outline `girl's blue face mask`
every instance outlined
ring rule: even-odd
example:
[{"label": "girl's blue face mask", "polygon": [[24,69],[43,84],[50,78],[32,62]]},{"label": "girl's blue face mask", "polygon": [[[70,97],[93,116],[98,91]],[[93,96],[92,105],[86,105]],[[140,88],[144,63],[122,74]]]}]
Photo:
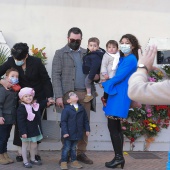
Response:
[{"label": "girl's blue face mask", "polygon": [[19,82],[18,78],[14,77],[10,77],[10,81],[13,85],[18,83]]},{"label": "girl's blue face mask", "polygon": [[16,65],[18,66],[22,66],[24,64],[24,60],[19,60],[21,61],[15,60],[14,60]]}]

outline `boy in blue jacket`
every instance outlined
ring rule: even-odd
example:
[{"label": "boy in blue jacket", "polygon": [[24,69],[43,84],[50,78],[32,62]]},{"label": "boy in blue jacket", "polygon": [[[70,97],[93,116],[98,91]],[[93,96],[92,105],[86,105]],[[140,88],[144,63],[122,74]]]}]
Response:
[{"label": "boy in blue jacket", "polygon": [[68,169],[67,164],[68,156],[68,152],[70,152],[71,162],[71,167],[76,168],[82,168],[82,165],[77,161],[76,154],[76,148],[78,140],[81,140],[83,137],[84,129],[85,131],[87,136],[89,136],[90,130],[89,122],[86,111],[82,105],[78,103],[78,99],[79,101],[77,94],[73,91],[68,91],[68,92],[64,94],[63,98],[64,108],[61,115],[61,130],[62,136],[64,140],[63,145],[61,159],[61,163],[60,168],[63,169]]}]

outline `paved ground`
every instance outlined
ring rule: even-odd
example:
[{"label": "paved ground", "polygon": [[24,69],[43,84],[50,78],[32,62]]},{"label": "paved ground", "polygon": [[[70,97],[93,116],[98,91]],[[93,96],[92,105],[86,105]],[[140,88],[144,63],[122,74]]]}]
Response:
[{"label": "paved ground", "polygon": [[[125,154],[124,156],[126,161],[125,165],[124,170],[166,170],[166,163],[168,158],[167,157],[167,152],[151,152],[160,157],[162,159],[136,159],[132,158],[129,154]],[[113,156],[113,152],[103,151],[87,151],[87,155],[92,159],[93,159],[94,163],[93,165],[87,165],[82,163],[83,167],[84,170],[110,170],[104,166],[104,163],[111,160]],[[59,151],[40,151],[40,154],[43,160],[43,165],[41,166],[35,166],[31,169],[42,170],[60,170],[60,168],[58,164],[58,160],[59,162],[61,152]],[[22,163],[14,162],[16,163],[5,165],[0,165],[0,170],[22,170],[26,169],[22,166]],[[15,159],[16,153],[17,152],[11,151],[10,150],[9,154],[11,157],[11,158]],[[69,167],[70,170],[74,170],[74,168]],[[120,168],[116,168],[115,170],[122,169]]]}]

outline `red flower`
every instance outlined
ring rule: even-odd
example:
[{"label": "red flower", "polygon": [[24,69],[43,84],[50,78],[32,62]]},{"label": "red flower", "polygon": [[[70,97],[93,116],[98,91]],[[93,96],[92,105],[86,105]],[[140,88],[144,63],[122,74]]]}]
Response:
[{"label": "red flower", "polygon": [[132,144],[135,140],[136,139],[132,137],[130,140],[130,141]]},{"label": "red flower", "polygon": [[164,121],[165,123],[169,123],[169,120],[165,119]]},{"label": "red flower", "polygon": [[155,130],[158,132],[161,130],[157,127],[155,127]]},{"label": "red flower", "polygon": [[143,120],[143,124],[146,126],[148,126],[149,122],[148,120]]},{"label": "red flower", "polygon": [[166,105],[157,105],[155,106],[157,111],[161,110],[162,109],[168,109],[168,106]]}]

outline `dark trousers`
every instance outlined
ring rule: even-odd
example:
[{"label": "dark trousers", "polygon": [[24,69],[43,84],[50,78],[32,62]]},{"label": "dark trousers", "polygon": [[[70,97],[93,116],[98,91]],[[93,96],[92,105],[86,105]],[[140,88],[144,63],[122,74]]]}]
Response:
[{"label": "dark trousers", "polygon": [[61,161],[63,162],[67,162],[68,160],[68,152],[70,152],[71,161],[73,162],[74,161],[77,159],[76,154],[76,148],[78,141],[76,140],[70,140],[64,139],[64,144],[62,150]]},{"label": "dark trousers", "polygon": [[123,140],[124,140],[122,131],[121,126],[120,120],[116,120],[108,118],[108,127],[110,134],[111,139],[114,151],[115,151],[115,155],[123,155]]},{"label": "dark trousers", "polygon": [[0,154],[2,154],[6,152],[7,152],[7,143],[10,136],[10,133],[12,128],[12,124],[3,124],[5,125],[0,125]]}]

